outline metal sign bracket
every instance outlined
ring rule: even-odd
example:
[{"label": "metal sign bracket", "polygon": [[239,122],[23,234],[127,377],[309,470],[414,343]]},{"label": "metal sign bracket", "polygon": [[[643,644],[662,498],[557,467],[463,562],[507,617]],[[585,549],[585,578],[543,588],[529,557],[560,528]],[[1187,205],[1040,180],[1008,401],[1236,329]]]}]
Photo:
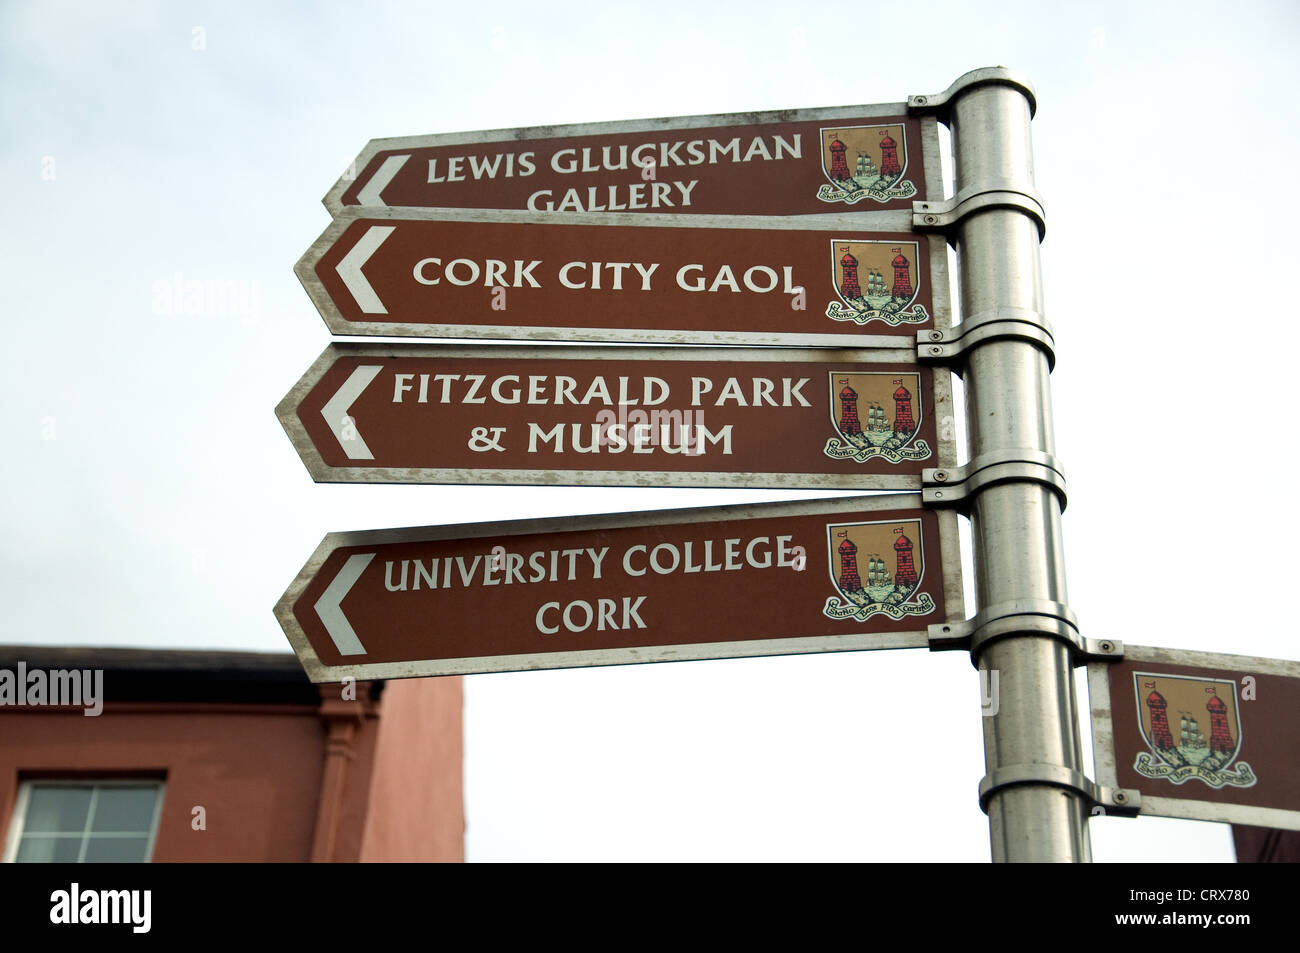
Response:
[{"label": "metal sign bracket", "polygon": [[1046,226],[1044,205],[1041,198],[1034,190],[1026,190],[1019,181],[1001,180],[964,188],[949,199],[913,203],[912,226],[918,232],[944,232],[952,243],[955,239],[955,228],[964,219],[973,214],[993,209],[1012,209],[1022,211],[1035,221],[1041,241],[1045,236]]},{"label": "metal sign bracket", "polygon": [[1082,637],[1074,612],[1061,603],[1038,600],[1018,600],[988,607],[967,621],[931,624],[927,629],[930,651],[969,650],[973,665],[978,666],[978,658],[986,646],[999,639],[1027,635],[1047,636],[1066,643],[1070,648],[1074,666],[1096,661],[1116,661],[1124,657],[1123,642],[1111,639],[1095,640]]},{"label": "metal sign bracket", "polygon": [[946,124],[952,101],[960,94],[979,86],[994,84],[1010,86],[1020,91],[1028,101],[1030,118],[1036,111],[1036,93],[1031,83],[1020,73],[1001,67],[986,67],[967,72],[954,81],[945,91],[936,94],[914,95],[907,99],[908,112],[919,114],[932,114]]},{"label": "metal sign bracket", "polygon": [[1058,496],[1061,512],[1067,505],[1066,481],[1061,467],[1054,454],[1026,448],[1020,448],[984,454],[959,467],[947,468],[927,468],[922,471],[923,503],[935,507],[955,507],[964,514],[968,513],[971,499],[977,492],[991,485],[1015,481],[1035,482],[1051,488]]},{"label": "metal sign bracket", "polygon": [[917,332],[917,359],[922,362],[957,367],[968,350],[990,341],[1012,339],[1025,341],[1038,347],[1047,357],[1049,371],[1055,368],[1054,336],[1050,324],[1039,312],[1016,308],[1000,308],[973,315],[948,329]]},{"label": "metal sign bracket", "polygon": [[989,800],[998,790],[1023,784],[1045,785],[1072,790],[1084,800],[1093,814],[1102,813],[1120,816],[1137,816],[1141,807],[1141,795],[1136,789],[1118,789],[1101,786],[1080,772],[1058,765],[1034,763],[1002,766],[993,770],[980,781],[979,798],[981,809],[987,814]]}]

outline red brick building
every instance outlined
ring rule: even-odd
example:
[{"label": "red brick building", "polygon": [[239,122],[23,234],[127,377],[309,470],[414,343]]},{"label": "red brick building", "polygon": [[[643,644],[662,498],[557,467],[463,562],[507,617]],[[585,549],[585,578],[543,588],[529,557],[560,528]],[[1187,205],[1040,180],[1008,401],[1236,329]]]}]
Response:
[{"label": "red brick building", "polygon": [[0,646],[0,670],[102,670],[102,714],[88,717],[82,707],[39,705],[0,705],[0,823],[4,824],[4,860],[303,861],[462,861],[464,857],[462,686],[458,677],[362,682],[349,686],[311,684],[292,654],[16,646]]},{"label": "red brick building", "polygon": [[1300,863],[1300,832],[1238,825],[1232,827],[1237,863]]}]

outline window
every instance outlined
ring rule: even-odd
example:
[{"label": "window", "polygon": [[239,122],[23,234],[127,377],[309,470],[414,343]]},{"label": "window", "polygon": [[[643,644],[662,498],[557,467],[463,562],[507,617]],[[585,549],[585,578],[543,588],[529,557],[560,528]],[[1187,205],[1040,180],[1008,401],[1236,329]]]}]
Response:
[{"label": "window", "polygon": [[162,800],[162,781],[41,781],[24,781],[20,787],[4,859],[9,862],[146,862],[151,859]]}]

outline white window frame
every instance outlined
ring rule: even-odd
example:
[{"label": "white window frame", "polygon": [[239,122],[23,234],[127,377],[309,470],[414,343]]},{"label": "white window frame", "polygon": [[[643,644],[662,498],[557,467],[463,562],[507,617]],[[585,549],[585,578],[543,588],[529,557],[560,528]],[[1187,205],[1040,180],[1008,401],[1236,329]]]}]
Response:
[{"label": "white window frame", "polygon": [[[1,862],[14,864],[23,836],[31,790],[42,787],[82,787],[91,789],[91,808],[87,813],[87,824],[94,815],[93,809],[97,795],[96,789],[118,787],[154,788],[157,793],[153,815],[147,835],[147,843],[144,862],[148,863],[152,861],[166,788],[165,780],[161,778],[95,778],[79,777],[67,778],[50,777],[25,780],[20,783]],[[95,832],[83,827],[80,857],[84,855],[90,836],[115,836],[112,832]],[[122,832],[122,836],[139,836],[140,832]]]}]

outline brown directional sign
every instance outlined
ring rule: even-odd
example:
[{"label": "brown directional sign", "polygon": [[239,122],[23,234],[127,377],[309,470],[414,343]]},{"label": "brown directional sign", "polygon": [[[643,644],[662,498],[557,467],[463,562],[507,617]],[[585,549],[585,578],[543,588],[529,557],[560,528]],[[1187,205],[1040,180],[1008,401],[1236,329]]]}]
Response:
[{"label": "brown directional sign", "polygon": [[909,233],[907,216],[765,220],[688,216],[571,215],[352,208],[341,213],[298,263],[296,272],[332,332],[339,334],[762,345],[834,345],[915,347],[917,332],[948,327],[946,248],[943,239]]},{"label": "brown directional sign", "polygon": [[276,411],[313,477],[321,482],[378,482],[919,489],[922,468],[953,465],[955,456],[950,386],[947,374],[902,361],[900,350],[371,345],[331,344]]},{"label": "brown directional sign", "polygon": [[648,662],[926,646],[928,624],[963,617],[954,515],[922,508],[919,494],[898,495],[337,534],[327,536],[276,606],[276,615],[312,681],[478,673]]},{"label": "brown directional sign", "polygon": [[372,140],[323,200],[333,215],[348,206],[389,206],[546,211],[774,215],[911,208],[911,202],[943,194],[935,119],[908,117],[905,104],[893,104],[516,129]]},{"label": "brown directional sign", "polygon": [[1140,792],[1140,813],[1300,830],[1300,662],[1125,645],[1123,661],[1088,665],[1098,783]]}]

